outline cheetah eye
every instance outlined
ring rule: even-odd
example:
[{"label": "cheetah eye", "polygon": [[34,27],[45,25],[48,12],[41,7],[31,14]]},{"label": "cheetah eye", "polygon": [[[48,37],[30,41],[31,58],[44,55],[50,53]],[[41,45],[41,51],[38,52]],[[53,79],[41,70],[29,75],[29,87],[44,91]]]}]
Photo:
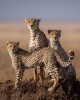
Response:
[{"label": "cheetah eye", "polygon": [[52,35],[54,35],[53,33]]},{"label": "cheetah eye", "polygon": [[36,22],[37,21],[34,21],[34,25]]},{"label": "cheetah eye", "polygon": [[13,47],[16,48],[16,46]]},{"label": "cheetah eye", "polygon": [[60,34],[57,33],[56,35],[58,36]]},{"label": "cheetah eye", "polygon": [[27,22],[30,23],[30,21]]}]

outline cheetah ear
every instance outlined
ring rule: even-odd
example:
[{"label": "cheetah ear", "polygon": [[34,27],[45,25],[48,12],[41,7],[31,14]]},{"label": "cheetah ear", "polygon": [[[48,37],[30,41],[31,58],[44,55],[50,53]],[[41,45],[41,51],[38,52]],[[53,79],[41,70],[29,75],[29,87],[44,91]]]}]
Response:
[{"label": "cheetah ear", "polygon": [[59,35],[61,38],[61,30],[58,30]]},{"label": "cheetah ear", "polygon": [[19,41],[15,43],[17,43],[17,45],[19,45]]},{"label": "cheetah ear", "polygon": [[10,42],[11,41],[7,41],[7,46]]},{"label": "cheetah ear", "polygon": [[41,20],[42,19],[38,19],[39,23]]},{"label": "cheetah ear", "polygon": [[52,30],[50,29],[48,29],[48,33],[49,35]]},{"label": "cheetah ear", "polygon": [[61,30],[58,30],[59,33],[61,33]]},{"label": "cheetah ear", "polygon": [[27,18],[25,18],[25,22],[27,22]]}]

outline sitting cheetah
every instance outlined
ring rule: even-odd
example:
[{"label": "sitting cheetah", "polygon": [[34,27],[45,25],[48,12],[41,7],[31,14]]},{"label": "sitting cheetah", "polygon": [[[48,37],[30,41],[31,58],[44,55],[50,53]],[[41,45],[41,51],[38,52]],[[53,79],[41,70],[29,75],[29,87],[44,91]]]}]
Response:
[{"label": "sitting cheetah", "polygon": [[[60,66],[59,67],[59,62],[58,64],[57,59],[55,55],[55,50],[50,47],[45,47],[39,50],[35,51],[32,53],[31,53],[20,48],[19,47],[19,42],[15,42],[7,41],[7,48],[10,55],[12,61],[12,65],[15,70],[16,74],[16,78],[15,87],[17,87],[21,85],[21,82],[24,71],[27,67],[27,69],[30,68],[35,68],[35,66],[40,65],[38,66],[43,67],[43,64],[45,68],[47,72],[47,73],[51,75],[52,81],[54,81],[54,82],[53,86],[48,89],[48,91],[51,91],[55,89],[56,85],[60,79],[67,78],[65,77],[64,76]],[[71,62],[68,63],[71,64]],[[63,62],[66,63],[68,62]]]},{"label": "sitting cheetah", "polygon": [[[25,21],[30,32],[29,46],[29,50],[32,52],[41,48],[49,46],[48,45],[48,40],[45,34],[41,31],[39,27],[40,19],[30,18],[29,19],[25,19]],[[36,78],[38,78],[37,69],[36,67],[34,70],[34,80],[37,80],[35,81],[40,80]],[[39,69],[41,70],[43,69]],[[41,71],[41,72],[42,72],[43,71]]]},{"label": "sitting cheetah", "polygon": [[[69,58],[67,54],[63,48],[62,47],[59,40],[61,35],[61,30],[50,30],[49,28],[48,33],[50,37],[50,48],[51,46],[54,50],[55,49],[58,62],[62,63],[62,65],[63,65],[63,61],[68,61]],[[67,79],[71,78],[72,77],[73,79],[73,76],[75,80],[76,76],[76,72],[73,65],[71,64],[69,67],[66,62],[64,65],[64,67],[62,66],[63,68],[63,72],[65,77],[67,77]],[[72,55],[69,61],[73,59],[73,55]],[[60,62],[60,57],[62,59]],[[64,68],[65,67],[68,66],[68,68]],[[69,53],[71,53],[70,51]],[[72,83],[71,82],[71,84],[72,84]]]}]

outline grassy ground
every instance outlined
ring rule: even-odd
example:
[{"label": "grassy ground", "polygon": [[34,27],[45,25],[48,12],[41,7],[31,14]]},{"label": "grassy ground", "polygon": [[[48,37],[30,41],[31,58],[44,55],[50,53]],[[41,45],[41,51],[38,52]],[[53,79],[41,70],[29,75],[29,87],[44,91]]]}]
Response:
[{"label": "grassy ground", "polygon": [[46,90],[51,86],[51,83],[47,83],[47,81],[45,85],[43,85],[40,83],[36,84],[33,80],[34,79],[29,79],[31,80],[26,80],[22,82],[21,87],[16,89],[14,87],[14,82],[10,80],[5,81],[4,83],[0,83],[0,100],[80,100],[80,82],[78,81],[75,82],[75,85],[73,93],[71,92],[69,95],[66,90],[62,88],[62,86],[59,87],[56,91],[51,93]]}]

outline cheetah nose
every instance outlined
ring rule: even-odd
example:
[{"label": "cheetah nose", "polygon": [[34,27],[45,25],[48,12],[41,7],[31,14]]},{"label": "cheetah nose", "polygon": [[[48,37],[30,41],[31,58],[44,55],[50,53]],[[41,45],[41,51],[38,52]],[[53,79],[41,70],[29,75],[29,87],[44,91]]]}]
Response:
[{"label": "cheetah nose", "polygon": [[55,37],[54,37],[55,39],[57,38]]},{"label": "cheetah nose", "polygon": [[11,50],[14,51],[14,49]]},{"label": "cheetah nose", "polygon": [[30,26],[33,28],[33,25]]}]

